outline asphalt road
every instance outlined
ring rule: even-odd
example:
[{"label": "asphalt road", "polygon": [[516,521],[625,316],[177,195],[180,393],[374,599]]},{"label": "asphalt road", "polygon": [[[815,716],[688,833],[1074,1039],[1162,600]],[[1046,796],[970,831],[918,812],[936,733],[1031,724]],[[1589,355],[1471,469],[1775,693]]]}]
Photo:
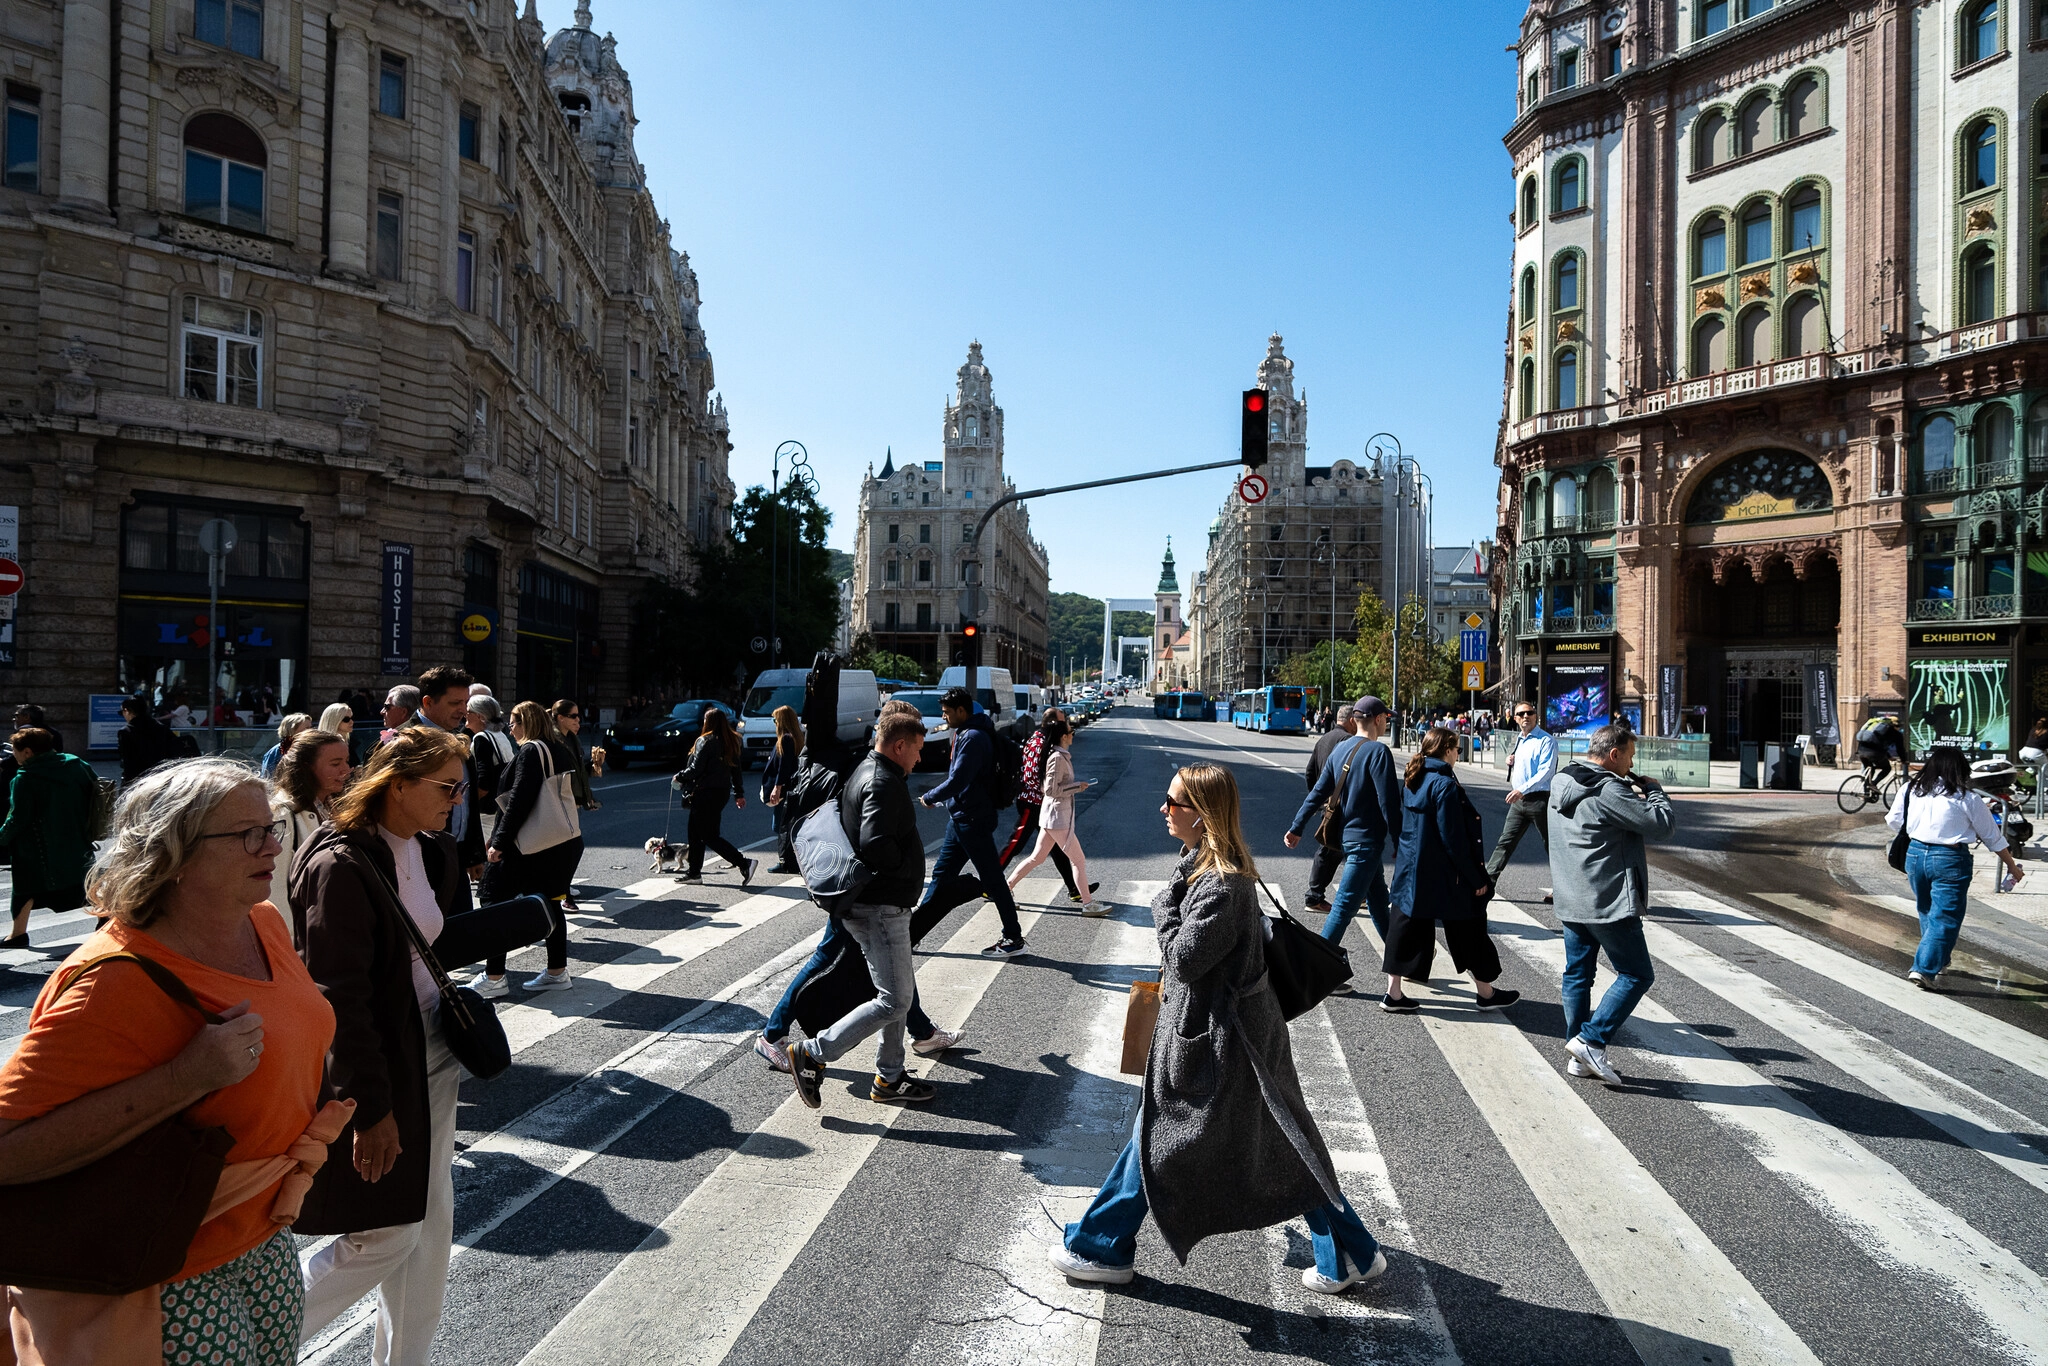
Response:
[{"label": "asphalt road", "polygon": [[[1506,874],[1491,925],[1521,1003],[1500,1015],[1477,1013],[1443,954],[1419,1017],[1386,1016],[1366,994],[1334,998],[1293,1025],[1297,1068],[1353,1203],[1390,1252],[1390,1274],[1332,1301],[1300,1289],[1310,1245],[1301,1224],[1209,1240],[1181,1267],[1147,1227],[1134,1286],[1105,1291],[1069,1285],[1046,1266],[1043,1249],[1083,1206],[1129,1131],[1136,1081],[1116,1071],[1126,985],[1157,961],[1146,903],[1174,862],[1158,804],[1174,766],[1202,757],[1233,767],[1261,874],[1298,908],[1309,856],[1282,848],[1310,740],[1153,719],[1127,707],[1077,737],[1077,772],[1101,780],[1080,809],[1091,871],[1121,908],[1101,922],[1075,916],[1048,867],[1025,884],[1031,953],[1002,965],[975,956],[993,936],[992,911],[964,906],[924,942],[919,989],[938,1023],[969,1030],[966,1047],[915,1068],[940,1086],[936,1104],[906,1113],[866,1102],[865,1049],[833,1069],[821,1117],[749,1051],[754,1031],[823,923],[785,879],[714,873],[692,888],[649,874],[640,842],[661,832],[666,787],[638,771],[600,784],[571,949],[576,990],[500,1003],[518,1058],[505,1077],[463,1085],[455,1259],[437,1361],[497,1363],[1293,1362],[2048,1362],[2048,1049],[2035,997],[2023,989],[1922,995],[1905,983],[1883,916],[1830,861],[1836,845],[1870,838],[1794,798],[1683,797],[1680,834],[1653,869],[1655,988],[1612,1053],[1629,1083],[1616,1090],[1563,1075],[1556,925],[1541,902],[1548,870],[1533,835]],[[0,1011],[23,1005],[63,944],[54,927],[0,979]],[[307,1360],[362,1360],[370,1337],[363,1319],[312,1344]],[[1347,942],[1363,987],[1378,990],[1377,949],[1363,916]],[[1502,813],[1499,778],[1466,774],[1491,834]],[[767,838],[766,813],[752,803],[726,820],[737,844]]]}]

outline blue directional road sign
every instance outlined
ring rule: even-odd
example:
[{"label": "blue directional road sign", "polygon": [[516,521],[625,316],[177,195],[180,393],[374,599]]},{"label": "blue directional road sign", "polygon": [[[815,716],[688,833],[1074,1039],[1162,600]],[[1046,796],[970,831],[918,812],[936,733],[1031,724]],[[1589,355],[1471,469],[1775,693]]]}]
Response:
[{"label": "blue directional road sign", "polygon": [[1483,629],[1467,629],[1460,632],[1460,663],[1484,663],[1488,657],[1488,632]]}]

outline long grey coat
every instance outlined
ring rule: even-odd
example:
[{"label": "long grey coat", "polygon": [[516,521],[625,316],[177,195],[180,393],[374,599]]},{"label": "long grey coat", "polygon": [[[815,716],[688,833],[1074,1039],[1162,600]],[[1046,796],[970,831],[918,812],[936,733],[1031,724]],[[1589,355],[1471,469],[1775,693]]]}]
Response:
[{"label": "long grey coat", "polygon": [[[1162,959],[1162,1003],[1145,1074],[1141,1129],[1142,1174],[1146,1197],[1164,1239],[1181,1262],[1207,1236],[1274,1225],[1341,1198],[1330,1157],[1303,1099],[1292,1059],[1289,1032],[1276,998],[1265,985],[1264,931],[1255,882],[1249,876],[1208,873],[1189,883],[1196,855],[1185,855],[1170,885],[1152,902]],[[1275,1110],[1284,1112],[1315,1165],[1305,1161]],[[1253,1052],[1266,1070],[1271,1091],[1263,1094]]]}]

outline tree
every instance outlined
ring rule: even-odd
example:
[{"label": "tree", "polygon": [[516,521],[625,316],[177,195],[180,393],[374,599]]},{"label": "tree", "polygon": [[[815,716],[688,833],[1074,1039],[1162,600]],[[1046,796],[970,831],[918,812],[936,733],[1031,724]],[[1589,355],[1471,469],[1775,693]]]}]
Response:
[{"label": "tree", "polygon": [[1337,696],[1324,698],[1333,707],[1346,697],[1358,695],[1346,692],[1351,672],[1351,658],[1356,648],[1351,642],[1340,640],[1334,642],[1320,641],[1311,651],[1290,656],[1277,671],[1277,680],[1284,684],[1315,688],[1326,694],[1330,692],[1331,678],[1330,662],[1333,645],[1336,658],[1335,672]]},{"label": "tree", "polygon": [[[1418,596],[1405,596],[1399,616],[1400,652],[1400,697],[1405,709],[1419,709],[1450,701],[1457,695],[1457,651],[1453,645],[1435,641],[1428,625],[1426,605]],[[1361,590],[1353,618],[1357,634],[1343,678],[1346,693],[1353,697],[1369,693],[1386,699],[1392,696],[1395,615],[1373,589]]]},{"label": "tree", "polygon": [[853,639],[849,667],[871,671],[880,679],[898,679],[911,682],[930,682],[918,661],[890,651],[875,649],[871,633],[862,632]]}]

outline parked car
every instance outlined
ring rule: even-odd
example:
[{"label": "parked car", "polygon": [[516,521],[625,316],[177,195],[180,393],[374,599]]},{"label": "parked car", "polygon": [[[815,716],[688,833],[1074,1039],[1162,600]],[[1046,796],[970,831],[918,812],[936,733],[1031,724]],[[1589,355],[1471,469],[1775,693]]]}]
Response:
[{"label": "parked car", "polygon": [[892,699],[909,703],[917,707],[927,726],[926,739],[916,771],[942,770],[949,767],[952,735],[944,719],[941,707],[942,690],[921,688],[898,691]]},{"label": "parked car", "polygon": [[[744,764],[748,767],[764,762],[775,741],[773,712],[784,704],[802,713],[809,670],[805,668],[788,668],[760,672],[742,707],[743,723]],[[871,671],[846,669],[840,672],[837,736],[844,743],[864,749],[870,743],[880,704],[878,681]]]},{"label": "parked car", "polygon": [[692,699],[667,708],[650,707],[605,729],[603,736],[608,768],[619,770],[642,764],[680,768],[703,729],[703,716],[708,709],[715,708],[725,713],[729,720],[738,721],[732,708],[712,699]]}]

